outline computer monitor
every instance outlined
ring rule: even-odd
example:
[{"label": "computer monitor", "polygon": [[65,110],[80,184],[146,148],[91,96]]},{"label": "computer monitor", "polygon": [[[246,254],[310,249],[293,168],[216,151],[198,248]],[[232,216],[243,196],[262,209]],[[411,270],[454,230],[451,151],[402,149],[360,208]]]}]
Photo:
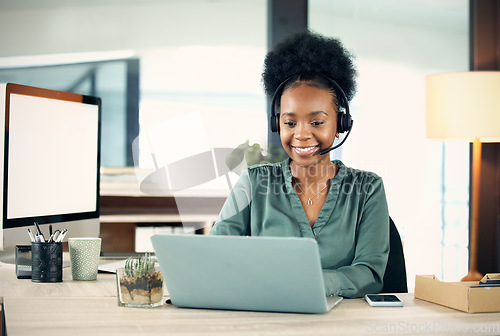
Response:
[{"label": "computer monitor", "polygon": [[0,261],[13,262],[15,245],[31,244],[27,229],[37,222],[46,238],[49,232],[48,225],[52,224],[54,230],[68,228],[68,233],[66,237],[99,236],[100,131],[101,121],[101,103],[100,98],[9,83],[0,85],[0,131],[0,173],[0,252]]}]

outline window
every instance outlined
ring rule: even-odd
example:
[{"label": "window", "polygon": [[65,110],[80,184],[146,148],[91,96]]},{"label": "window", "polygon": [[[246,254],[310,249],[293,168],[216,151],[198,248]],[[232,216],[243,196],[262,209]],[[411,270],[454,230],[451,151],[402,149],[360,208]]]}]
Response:
[{"label": "window", "polygon": [[355,121],[352,133],[342,150],[342,159],[346,165],[375,172],[384,179],[390,214],[402,235],[407,266],[409,289],[413,288],[414,274],[433,273],[445,280],[458,280],[468,272],[468,220],[469,144],[465,142],[444,143],[425,138],[425,76],[433,73],[468,70],[468,4],[467,0],[430,2],[419,0],[405,1],[389,0],[363,1],[335,0],[309,0],[309,25],[311,29],[329,36],[338,37],[355,56],[358,69],[358,92],[351,105],[351,112]]}]

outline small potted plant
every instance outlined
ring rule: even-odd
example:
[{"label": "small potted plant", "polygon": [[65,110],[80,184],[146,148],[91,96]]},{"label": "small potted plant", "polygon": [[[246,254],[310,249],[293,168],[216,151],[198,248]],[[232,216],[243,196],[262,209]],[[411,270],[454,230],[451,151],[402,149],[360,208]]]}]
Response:
[{"label": "small potted plant", "polygon": [[117,279],[118,301],[119,305],[131,307],[154,307],[162,305],[163,301],[163,278],[160,270],[156,263],[155,258],[147,253],[139,257],[130,257],[126,262],[124,268],[118,268],[116,274]]}]

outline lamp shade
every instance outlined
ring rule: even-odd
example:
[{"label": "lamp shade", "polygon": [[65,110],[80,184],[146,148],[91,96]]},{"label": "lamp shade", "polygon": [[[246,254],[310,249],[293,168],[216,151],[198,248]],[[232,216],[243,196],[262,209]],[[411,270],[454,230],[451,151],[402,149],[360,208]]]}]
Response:
[{"label": "lamp shade", "polygon": [[457,139],[479,140],[483,142],[500,142],[500,72],[478,71],[462,72],[435,74],[426,77],[426,109],[427,113],[426,124],[428,138]]}]

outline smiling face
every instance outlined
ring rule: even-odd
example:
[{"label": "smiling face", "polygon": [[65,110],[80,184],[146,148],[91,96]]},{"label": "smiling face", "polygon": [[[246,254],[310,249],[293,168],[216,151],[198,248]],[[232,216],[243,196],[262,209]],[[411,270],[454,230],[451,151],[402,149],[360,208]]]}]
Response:
[{"label": "smiling face", "polygon": [[305,167],[320,164],[330,164],[330,158],[328,154],[322,155],[319,154],[321,150],[326,149],[332,146],[334,141],[337,130],[337,114],[334,101],[331,92],[304,84],[300,84],[285,90],[281,97],[280,110],[280,136],[283,147],[294,163]]}]

